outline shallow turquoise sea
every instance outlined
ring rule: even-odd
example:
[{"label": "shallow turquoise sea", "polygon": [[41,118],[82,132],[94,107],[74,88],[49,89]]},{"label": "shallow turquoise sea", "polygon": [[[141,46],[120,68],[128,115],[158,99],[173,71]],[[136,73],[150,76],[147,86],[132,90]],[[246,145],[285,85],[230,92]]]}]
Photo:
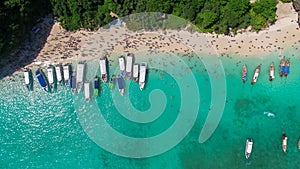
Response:
[{"label": "shallow turquoise sea", "polygon": [[[169,150],[160,154],[146,158],[131,158],[117,155],[102,147],[90,136],[90,131],[83,118],[81,110],[89,117],[97,109],[92,109],[90,104],[94,104],[101,113],[107,124],[97,124],[100,129],[107,129],[108,125],[116,131],[130,137],[137,138],[146,138],[162,134],[170,128],[180,114],[180,107],[183,102],[192,104],[198,98],[188,97],[182,98],[181,87],[170,73],[150,66],[147,73],[146,90],[140,91],[137,83],[126,81],[125,96],[121,98],[116,88],[111,91],[107,84],[101,84],[101,92],[99,98],[92,98],[92,103],[85,103],[83,94],[74,95],[66,87],[58,86],[58,93],[47,93],[43,91],[34,76],[34,91],[28,92],[25,87],[22,73],[0,80],[0,168],[99,168],[103,169],[116,168],[136,168],[205,169],[225,168],[236,169],[242,168],[253,169],[264,168],[283,169],[297,169],[300,165],[300,152],[297,148],[297,142],[300,136],[300,109],[299,105],[300,73],[300,52],[291,49],[283,51],[284,55],[291,59],[291,73],[286,77],[279,77],[278,67],[280,59],[276,53],[266,56],[245,57],[229,55],[219,56],[224,68],[226,80],[226,99],[225,108],[220,123],[209,139],[203,143],[199,143],[198,139],[210,109],[212,91],[208,73],[203,64],[197,56],[192,58],[182,57],[183,61],[188,65],[197,84],[195,91],[199,91],[200,97],[198,114],[191,129],[181,141]],[[147,123],[137,123],[126,118],[133,110],[119,104],[128,104],[128,99],[135,112],[142,113],[153,108],[159,102],[164,103],[164,99],[154,103],[149,99],[158,88],[163,93],[166,103],[158,117]],[[98,61],[91,61],[87,65],[86,76],[89,81],[95,74],[99,74]],[[249,137],[254,139],[253,152],[249,160],[244,159],[245,139]],[[250,82],[257,64],[262,64],[261,73],[256,84],[252,86]],[[144,144],[115,147],[113,149],[121,149],[139,151],[148,145]],[[281,136],[284,131],[288,137],[288,150],[286,154],[281,150]],[[269,82],[268,77],[269,66],[272,61],[275,65],[276,77],[273,82]],[[244,63],[248,65],[248,80],[244,85],[241,81],[241,70]],[[117,62],[110,62],[110,74],[117,72]],[[117,146],[122,140],[116,140],[113,136],[110,142]],[[98,132],[98,136],[104,139],[107,133]],[[177,72],[185,72],[175,65],[172,69],[178,69]],[[267,116],[266,112],[273,113],[274,117]],[[172,141],[167,139],[165,145]],[[180,77],[184,79],[184,73]],[[140,57],[139,62],[144,60]]]}]

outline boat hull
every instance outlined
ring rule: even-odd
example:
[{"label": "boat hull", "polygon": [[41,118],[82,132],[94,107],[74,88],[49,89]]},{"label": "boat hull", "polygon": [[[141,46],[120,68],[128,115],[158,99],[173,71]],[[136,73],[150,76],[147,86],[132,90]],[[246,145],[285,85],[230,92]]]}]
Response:
[{"label": "boat hull", "polygon": [[253,140],[251,138],[247,138],[246,143],[245,151],[245,155],[246,159],[249,159],[251,155],[252,151],[253,144]]}]

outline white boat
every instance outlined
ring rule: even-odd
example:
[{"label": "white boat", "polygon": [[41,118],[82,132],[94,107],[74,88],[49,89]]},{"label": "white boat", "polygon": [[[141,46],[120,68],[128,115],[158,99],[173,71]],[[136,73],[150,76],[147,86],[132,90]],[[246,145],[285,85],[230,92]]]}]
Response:
[{"label": "white boat", "polygon": [[85,63],[83,62],[79,62],[77,66],[76,77],[76,83],[77,93],[80,93],[83,86],[83,79],[84,71]]},{"label": "white boat", "polygon": [[50,64],[50,66],[48,66],[47,71],[48,81],[51,88],[51,92],[55,91],[54,90],[54,82],[55,84],[54,77],[54,73],[53,68]]},{"label": "white boat", "polygon": [[71,86],[70,81],[70,66],[71,65],[67,64],[63,66],[63,74],[64,80],[66,87],[70,87]]},{"label": "white boat", "polygon": [[24,76],[25,84],[28,90],[30,90],[31,83],[30,82],[30,77],[29,73],[30,73],[28,69],[27,68],[24,72]]},{"label": "white boat", "polygon": [[126,79],[129,80],[131,79],[132,73],[132,69],[133,57],[133,53],[132,55],[131,53],[127,55],[126,62]]},{"label": "white boat", "polygon": [[139,82],[140,90],[144,90],[143,89],[145,85],[146,72],[147,64],[144,62],[140,64],[140,73]]},{"label": "white boat", "polygon": [[139,78],[138,79],[139,71],[139,65],[138,64],[134,64],[133,69],[133,74],[134,82],[138,82]]},{"label": "white boat", "polygon": [[61,86],[63,82],[62,73],[61,65],[56,65],[55,68],[57,81],[58,81]]},{"label": "white boat", "polygon": [[104,83],[107,82],[107,73],[106,62],[106,58],[104,57],[102,58],[101,58],[99,62],[100,66],[101,78]]},{"label": "white boat", "polygon": [[123,96],[124,94],[124,90],[123,81],[121,76],[118,76],[117,79],[118,86],[120,94]]},{"label": "white boat", "polygon": [[250,158],[251,152],[252,154],[253,140],[251,138],[247,138],[246,143],[245,151],[245,155],[246,159]]},{"label": "white boat", "polygon": [[282,148],[285,153],[286,153],[287,149],[287,142],[288,136],[287,138],[286,134],[283,133],[282,136]]},{"label": "white boat", "polygon": [[123,56],[121,56],[119,57],[119,61],[120,73],[123,78],[124,78],[126,74],[125,69],[125,60]]},{"label": "white boat", "polygon": [[254,85],[257,81],[260,71],[260,66],[259,64],[255,70],[255,72],[253,76],[251,84]]},{"label": "white boat", "polygon": [[84,83],[84,92],[86,101],[89,102],[90,100],[90,90],[89,86],[90,88],[90,84],[88,81]]},{"label": "white boat", "polygon": [[269,80],[271,81],[275,78],[274,67],[274,63],[272,62],[270,66],[269,75]]}]

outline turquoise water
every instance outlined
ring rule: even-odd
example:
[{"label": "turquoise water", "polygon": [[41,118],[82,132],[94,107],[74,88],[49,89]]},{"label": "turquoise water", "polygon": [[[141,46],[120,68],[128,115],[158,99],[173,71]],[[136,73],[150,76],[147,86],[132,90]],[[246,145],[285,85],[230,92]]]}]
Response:
[{"label": "turquoise water", "polygon": [[[169,129],[176,120],[182,114],[180,106],[183,101],[181,94],[181,86],[170,72],[166,72],[149,65],[146,87],[144,91],[139,90],[138,84],[126,80],[125,97],[120,97],[116,88],[111,92],[107,84],[101,84],[100,98],[92,98],[92,103],[88,104],[84,102],[83,94],[73,95],[71,91],[59,86],[57,93],[47,93],[42,90],[35,79],[34,92],[28,92],[23,82],[23,73],[18,74],[11,78],[7,77],[0,81],[0,105],[0,124],[1,131],[0,164],[1,168],[128,168],[184,168],[188,169],[199,168],[203,169],[226,168],[254,168],[295,169],[300,167],[300,152],[297,148],[297,142],[300,135],[299,91],[300,87],[299,65],[300,61],[298,52],[290,50],[283,53],[291,58],[291,74],[287,77],[279,77],[279,73],[271,84],[268,80],[268,74],[269,64],[273,61],[276,67],[281,59],[275,54],[268,56],[255,57],[221,56],[226,76],[226,100],[224,113],[217,128],[210,138],[202,144],[198,143],[199,136],[209,111],[211,100],[211,86],[208,74],[203,65],[197,57],[191,58],[183,57],[184,62],[191,68],[197,84],[200,97],[198,115],[191,129],[181,142],[164,153],[147,158],[129,158],[120,156],[108,151],[91,138],[80,110],[84,109],[85,116],[90,117],[95,111],[90,104],[95,103],[102,116],[113,129],[124,135],[137,138],[144,138],[156,136]],[[127,112],[135,111],[142,113],[151,109],[151,104],[158,103],[149,101],[149,96],[158,97],[160,93],[152,94],[157,88],[165,94],[158,102],[166,103],[162,112],[149,123],[139,123],[125,118]],[[253,152],[249,160],[245,160],[244,154],[245,142],[247,137],[253,138],[254,142]],[[250,83],[254,70],[258,64],[262,64],[261,73],[257,82],[253,87]],[[288,151],[285,155],[281,148],[281,132],[286,132],[288,138]],[[86,77],[91,80],[95,73],[94,69],[97,64],[93,61],[87,64]],[[248,67],[248,80],[244,85],[241,81],[241,68],[245,62]],[[125,99],[129,100],[134,110],[118,105],[123,101],[127,103]],[[110,74],[115,73],[117,68],[117,62],[110,62]],[[109,126],[99,123],[97,127],[103,128],[103,133],[98,133],[100,138],[106,136],[104,130]],[[136,152],[148,146],[146,144],[133,147]],[[192,101],[198,98],[186,98],[190,103],[190,107],[194,106]],[[269,117],[263,112],[272,112],[276,117]],[[178,72],[182,72],[181,67],[173,67]],[[118,149],[130,149],[129,145]],[[143,58],[137,58],[137,62],[143,61]],[[181,73],[181,79],[188,75]],[[124,141],[111,139],[116,143]],[[153,65],[157,62],[153,61]]]}]

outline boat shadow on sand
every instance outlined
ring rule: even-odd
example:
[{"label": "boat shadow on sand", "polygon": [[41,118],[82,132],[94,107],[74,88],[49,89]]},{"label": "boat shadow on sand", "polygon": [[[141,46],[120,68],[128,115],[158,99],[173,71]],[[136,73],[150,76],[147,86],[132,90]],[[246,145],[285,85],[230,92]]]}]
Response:
[{"label": "boat shadow on sand", "polygon": [[10,55],[4,58],[0,59],[0,80],[7,76],[11,76],[14,72],[19,71],[23,71],[22,67],[23,68],[27,65],[31,64],[38,55],[45,44],[50,33],[53,25],[53,21],[52,17],[46,17],[48,18],[44,18],[42,22],[37,23],[37,24],[33,26],[36,27],[40,28],[38,32],[31,30],[28,32],[28,36],[24,42],[20,44],[20,46],[13,51],[12,51]]}]

